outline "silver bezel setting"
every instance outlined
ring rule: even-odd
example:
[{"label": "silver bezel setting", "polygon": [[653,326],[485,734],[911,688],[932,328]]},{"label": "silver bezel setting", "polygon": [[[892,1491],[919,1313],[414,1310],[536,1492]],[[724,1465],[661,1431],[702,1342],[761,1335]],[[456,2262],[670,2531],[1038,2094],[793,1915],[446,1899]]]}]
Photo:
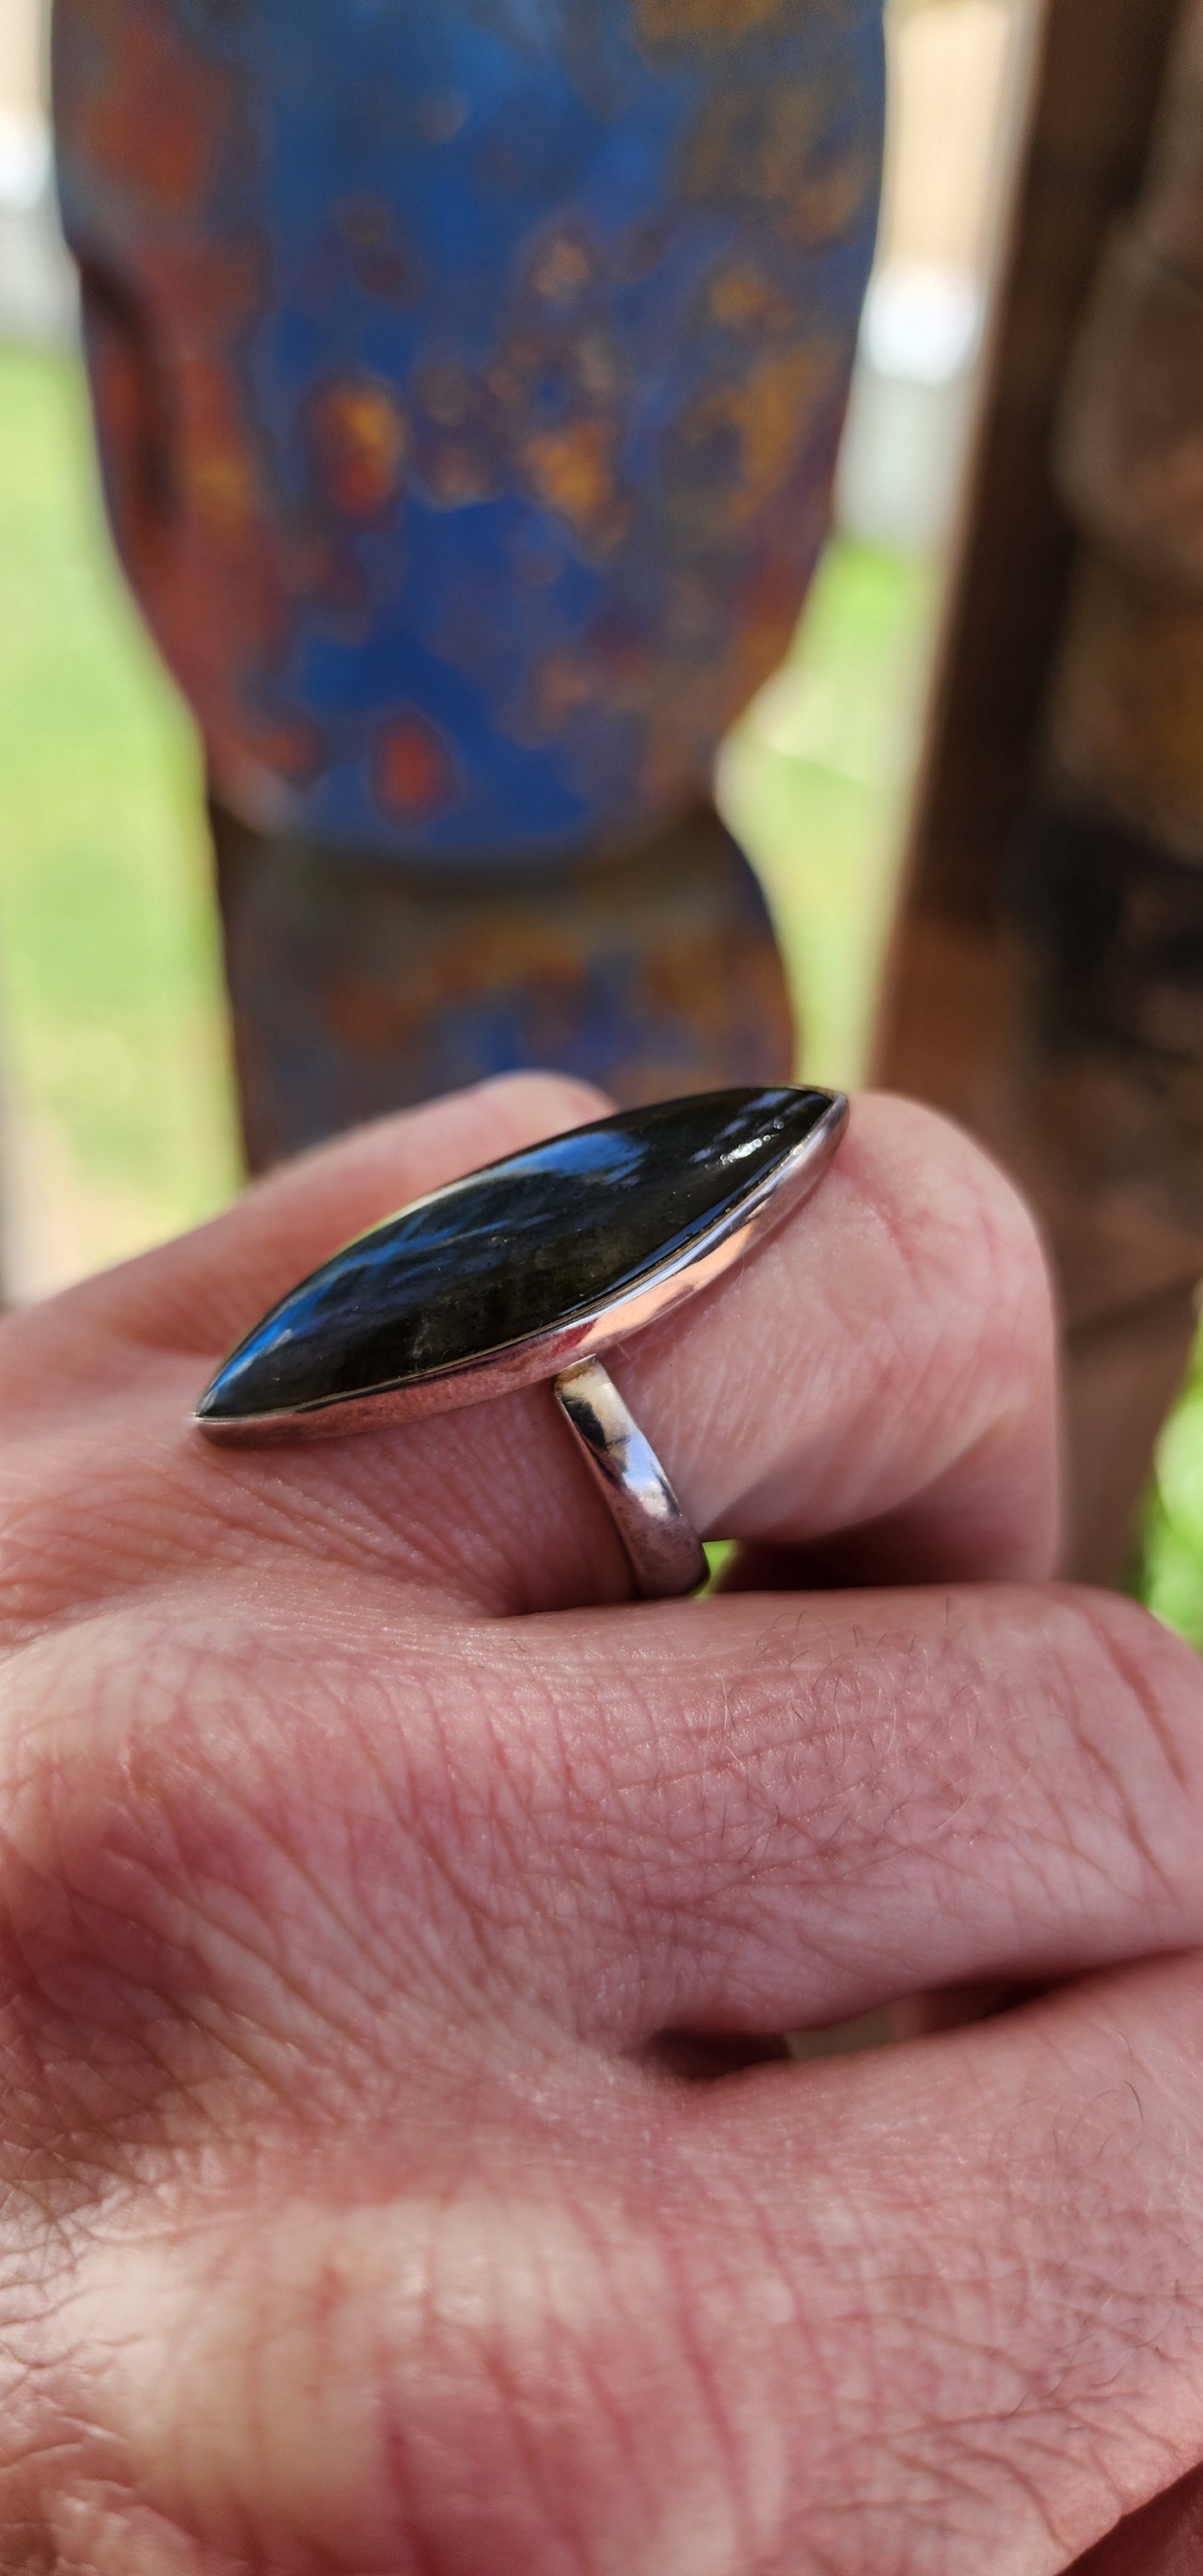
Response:
[{"label": "silver bezel setting", "polygon": [[[209,1441],[227,1446],[283,1444],[322,1438],[340,1438],[430,1418],[547,1381],[659,1322],[722,1276],[807,1199],[835,1154],[849,1117],[847,1097],[836,1093],[812,1130],[779,1167],[688,1246],[622,1293],[567,1321],[449,1368],[347,1397],[326,1397],[304,1406],[238,1418],[194,1416],[195,1426]],[[436,1190],[411,1204],[421,1208],[443,1195]]]}]

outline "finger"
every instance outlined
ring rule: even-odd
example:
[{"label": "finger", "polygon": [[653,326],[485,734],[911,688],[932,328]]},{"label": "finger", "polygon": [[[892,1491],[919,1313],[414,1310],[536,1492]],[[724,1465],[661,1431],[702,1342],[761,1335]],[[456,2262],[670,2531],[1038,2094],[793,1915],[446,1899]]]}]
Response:
[{"label": "finger", "polygon": [[[1003,1176],[958,1129],[907,1102],[875,1097],[857,1103],[848,1140],[814,1197],[740,1268],[657,1328],[610,1356],[608,1364],[702,1535],[829,1553],[833,1533],[853,1540],[858,1580],[1044,1576],[1055,1555],[1058,1513],[1058,1427],[1053,1312],[1043,1256],[1029,1213]],[[557,1454],[550,1545],[529,1486],[522,1493],[530,1600],[539,1598],[539,1560],[554,1574],[567,1528],[591,1527],[604,1564],[623,1572],[601,1505],[591,1493],[568,1505]],[[482,1452],[490,1508],[504,1489],[493,1444],[514,1418],[493,1406],[453,1434]],[[535,1415],[541,1437],[534,1484],[549,1474],[548,1419]]]},{"label": "finger", "polygon": [[[299,2534],[329,2568],[529,2569],[531,2576],[732,2576],[820,2568],[838,2576],[1056,2576],[1110,2524],[1196,2460],[1203,2443],[1203,1980],[1194,1961],[1115,1979],[979,2031],[842,2064],[763,2072],[706,2088],[544,2070],[525,2124],[482,2072],[471,2092],[421,2067],[424,2161],[415,2163],[413,2118],[375,2125],[314,2187],[312,2159],[289,2138],[236,2189],[225,2178],[192,2227],[110,2221],[92,2239],[42,2348],[42,2420],[66,2456],[57,2486],[162,2516],[198,2547],[286,2564]],[[41,2528],[32,2474],[14,2500]]]},{"label": "finger", "polygon": [[[388,1953],[471,1957],[474,2016],[503,2020],[516,2001],[561,2043],[565,2032],[626,2060],[654,2051],[667,2034],[751,2036],[827,2027],[933,1987],[1015,1988],[1203,1942],[1203,1668],[1183,1644],[1117,1596],[985,1589],[953,1595],[832,1596],[772,1607],[749,1599],[534,1622],[445,1624],[407,1617],[392,1588],[344,1579],[320,1591],[296,1552],[276,1583],[243,1585],[223,1568],[186,1594],[55,1632],[13,1659],[0,1703],[0,1796],[9,1860],[39,1889],[70,1861],[71,1888],[112,1919],[129,1913],[121,1837],[149,1832],[173,1854],[146,1937],[167,1951],[186,1917],[202,1951],[235,1883],[252,1908],[296,1917],[296,1871],[335,1885],[355,1852],[352,1928],[389,1922]],[[311,1942],[292,1934],[291,1988],[330,1981],[329,1923],[321,1913]],[[241,1990],[227,2000],[238,2021],[256,2018]],[[374,2002],[369,2044],[387,2046]]]},{"label": "finger", "polygon": [[[1203,2454],[1203,1961],[1193,1957],[1072,1989],[1001,2022],[842,2068],[808,2069],[802,2098],[774,2071],[695,2111],[678,2213],[683,2247],[691,2180],[698,2195],[719,2164],[718,2137],[729,2145],[724,2201],[707,2209],[723,2237],[723,2278],[747,2266],[747,2318],[774,2279],[788,2285],[798,2326],[749,2395],[776,2424],[793,2402],[795,2498],[777,2525],[763,2564],[1050,2576]],[[716,2335],[711,2364],[725,2376]]]},{"label": "finger", "polygon": [[[861,1555],[893,1574],[1008,1577],[1045,1572],[1055,1543],[1057,1475],[1053,1327],[1042,1258],[1029,1218],[1003,1178],[957,1130],[906,1103],[872,1099],[857,1106],[851,1138],[814,1199],[735,1274],[614,1357],[614,1372],[702,1533],[804,1548],[843,1530],[867,1533]],[[20,1459],[26,1535],[17,1566],[23,1615],[36,1617],[48,1560],[58,1574],[72,1556],[91,1581],[161,1580],[202,1552],[282,1571],[290,1548],[394,1582],[404,1573],[465,1604],[504,1612],[629,1597],[630,1575],[617,1535],[543,1388],[431,1422],[300,1452],[211,1456],[183,1425],[207,1370],[180,1350],[148,1347],[147,1334],[186,1339],[219,1306],[225,1332],[251,1325],[288,1273],[386,1206],[432,1173],[415,1165],[414,1136],[436,1140],[438,1157],[470,1161],[499,1150],[498,1115],[550,1122],[573,1098],[543,1084],[424,1112],[432,1126],[388,1125],[281,1179],[215,1228],[8,1330],[9,1426],[37,1419],[39,1455]],[[154,1529],[139,1566],[138,1518],[153,1488]],[[131,1536],[116,1564],[108,1540],[115,1515]],[[56,1445],[44,1437],[49,1412],[62,1426]]]},{"label": "finger", "polygon": [[878,1096],[858,1102],[847,1144],[812,1202],[735,1277],[623,1355],[623,1386],[705,1532],[777,1549],[815,1550],[827,1565],[842,1561],[858,1580],[1041,1576],[1055,1555],[1058,1502],[1058,1416],[1051,1298],[1043,1254],[1029,1213],[1007,1180],[957,1128],[908,1102]]},{"label": "finger", "polygon": [[[933,1987],[1031,1985],[1203,1942],[1203,1669],[1194,1653],[1133,1604],[1110,1594],[991,1587],[954,1593],[841,1594],[775,1604],[720,1600],[651,1624],[637,1612],[486,1639],[465,1722],[464,1768],[488,1709],[503,1749],[509,1806],[504,1842],[517,1883],[534,1891],[525,1940],[531,1980],[551,1978],[550,2005],[609,2046],[637,2050],[665,2031],[759,2034],[826,2027]],[[573,1926],[549,1946],[538,1908],[550,1850],[575,1902]]]}]

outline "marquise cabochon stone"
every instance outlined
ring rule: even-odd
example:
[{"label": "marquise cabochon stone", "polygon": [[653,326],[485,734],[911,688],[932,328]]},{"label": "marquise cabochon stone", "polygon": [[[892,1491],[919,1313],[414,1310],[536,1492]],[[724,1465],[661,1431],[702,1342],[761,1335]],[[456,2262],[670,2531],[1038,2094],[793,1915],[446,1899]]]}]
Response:
[{"label": "marquise cabochon stone", "polygon": [[759,1088],[706,1094],[625,1112],[502,1159],[423,1198],[341,1250],[279,1303],[226,1361],[197,1407],[198,1425],[214,1433],[337,1407],[427,1382],[534,1343],[615,1301],[627,1301],[667,1266],[686,1265],[717,1231],[725,1233],[844,1104],[825,1091]]}]

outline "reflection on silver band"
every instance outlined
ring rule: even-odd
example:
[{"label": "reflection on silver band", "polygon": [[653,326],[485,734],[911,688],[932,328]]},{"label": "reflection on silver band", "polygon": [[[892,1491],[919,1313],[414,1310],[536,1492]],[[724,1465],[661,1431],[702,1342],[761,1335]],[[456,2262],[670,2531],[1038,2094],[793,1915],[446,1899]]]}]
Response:
[{"label": "reflection on silver band", "polygon": [[624,1543],[640,1592],[647,1598],[679,1597],[695,1591],[706,1579],[708,1569],[703,1547],[654,1451],[638,1427],[605,1368],[594,1359],[563,1370],[553,1381],[555,1396],[593,1478],[604,1497]]}]

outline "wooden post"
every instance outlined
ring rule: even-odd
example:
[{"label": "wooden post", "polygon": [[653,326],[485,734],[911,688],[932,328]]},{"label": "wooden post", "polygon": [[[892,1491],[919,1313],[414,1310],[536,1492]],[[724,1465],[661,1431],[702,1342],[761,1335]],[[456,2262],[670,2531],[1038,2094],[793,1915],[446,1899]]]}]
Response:
[{"label": "wooden post", "polygon": [[1166,87],[1179,0],[1051,0],[996,339],[967,536],[954,596],[879,1051],[879,1078],[946,1107],[988,1142],[1030,1191],[1048,1231],[1063,1294],[1070,1426],[1071,1569],[1087,1579],[1121,1579],[1154,1440],[1190,1352],[1203,1236],[1203,531],[1182,470],[1203,434],[1203,19],[1194,0]]}]

